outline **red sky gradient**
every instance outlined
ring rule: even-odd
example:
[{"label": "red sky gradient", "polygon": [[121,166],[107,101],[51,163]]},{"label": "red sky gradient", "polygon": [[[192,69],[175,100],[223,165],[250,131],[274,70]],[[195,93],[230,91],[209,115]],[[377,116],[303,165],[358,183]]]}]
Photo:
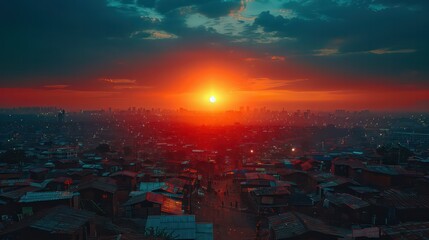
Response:
[{"label": "red sky gradient", "polygon": [[[199,49],[199,50],[170,52],[154,57],[137,56],[124,61],[112,63],[114,67],[108,70],[106,76],[101,75],[84,81],[66,82],[59,80],[54,84],[30,87],[0,88],[0,107],[37,106],[54,106],[66,108],[70,110],[88,109],[127,108],[131,106],[148,108],[155,107],[174,109],[182,107],[193,110],[230,110],[237,109],[241,106],[258,107],[265,107],[273,109],[303,109],[322,110],[347,109],[356,110],[369,109],[374,110],[421,111],[427,109],[429,100],[429,90],[410,84],[393,84],[386,79],[366,79],[360,80],[342,73],[328,72],[300,63],[295,63],[293,58],[234,50],[218,51]],[[213,94],[218,101],[212,105],[208,100]]]}]

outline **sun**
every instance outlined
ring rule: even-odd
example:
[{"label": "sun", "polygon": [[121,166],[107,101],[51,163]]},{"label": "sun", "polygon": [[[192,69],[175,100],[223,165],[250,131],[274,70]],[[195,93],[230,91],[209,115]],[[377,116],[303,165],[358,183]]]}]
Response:
[{"label": "sun", "polygon": [[216,97],[214,96],[210,96],[209,100],[211,104],[212,103],[215,103],[216,101]]}]

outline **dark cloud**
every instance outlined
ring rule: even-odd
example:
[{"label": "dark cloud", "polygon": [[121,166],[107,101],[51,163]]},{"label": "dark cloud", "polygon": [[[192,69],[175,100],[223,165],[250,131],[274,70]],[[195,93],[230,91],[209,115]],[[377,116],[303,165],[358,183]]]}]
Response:
[{"label": "dark cloud", "polygon": [[266,12],[261,12],[255,20],[254,23],[255,25],[262,26],[266,32],[280,31],[284,30],[287,26],[288,20],[281,16],[276,16],[271,15],[269,11],[264,11]]},{"label": "dark cloud", "polygon": [[[289,19],[279,16],[275,16],[269,12],[261,12],[254,22],[254,26],[261,26],[267,33],[271,32],[282,38],[294,38],[294,41],[286,40],[276,44],[276,49],[285,53],[295,55],[297,60],[310,65],[316,69],[323,69],[336,72],[344,72],[364,78],[377,76],[381,78],[406,82],[413,76],[413,81],[425,82],[429,75],[429,63],[423,59],[429,51],[429,32],[424,30],[429,28],[429,19],[424,9],[429,5],[427,1],[383,1],[349,1],[319,0],[317,1],[288,1],[283,7],[296,13],[296,17]],[[384,8],[376,9],[372,8],[373,4],[386,4]],[[373,54],[379,52],[385,54]]]},{"label": "dark cloud", "polygon": [[232,0],[228,1],[220,0],[138,0],[137,3],[142,6],[150,8],[154,8],[158,12],[162,14],[166,14],[177,9],[187,7],[193,12],[197,12],[211,18],[216,18],[227,15],[232,12],[239,10],[241,6],[241,0]]},{"label": "dark cloud", "polygon": [[232,1],[214,0],[210,0],[202,4],[199,4],[198,9],[199,12],[204,15],[211,18],[215,18],[227,15],[232,12],[234,12],[240,9],[241,5],[241,1],[238,0]]},{"label": "dark cloud", "polygon": [[[129,34],[138,29],[145,27],[145,23],[136,16],[122,13],[106,6],[106,2],[102,0],[66,0],[62,1],[50,0],[33,1],[29,0],[16,0],[12,1],[0,1],[0,27],[3,32],[0,47],[0,62],[1,66],[0,73],[0,81],[4,84],[19,84],[19,81],[32,81],[32,79],[47,79],[67,76],[80,75],[95,68],[100,67],[121,55],[123,51],[127,52],[133,44],[128,38]],[[129,41],[127,45],[121,45],[125,41]]]}]

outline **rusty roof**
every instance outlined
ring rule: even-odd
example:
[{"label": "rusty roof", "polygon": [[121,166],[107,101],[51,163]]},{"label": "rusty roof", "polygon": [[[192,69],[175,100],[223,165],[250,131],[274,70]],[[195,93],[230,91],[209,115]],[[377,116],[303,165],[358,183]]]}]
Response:
[{"label": "rusty roof", "polygon": [[175,193],[182,192],[186,184],[190,182],[188,181],[183,179],[177,178],[170,178],[165,180],[165,184],[162,188],[163,190],[171,193]]},{"label": "rusty roof", "polygon": [[162,212],[175,215],[179,215],[183,214],[182,205],[182,201],[178,201],[167,197],[165,197],[162,204],[161,208],[161,212]]},{"label": "rusty roof", "polygon": [[151,192],[147,192],[133,197],[123,204],[125,206],[130,206],[141,203],[146,201],[159,204],[161,205],[161,211],[165,213],[177,215],[179,215],[183,214],[182,205],[182,201],[178,201],[160,194]]},{"label": "rusty roof", "polygon": [[274,176],[266,174],[256,173],[245,173],[246,180],[265,180],[274,181],[277,179]]},{"label": "rusty roof", "polygon": [[147,201],[155,203],[162,204],[164,200],[164,198],[166,197],[161,194],[151,192],[148,192],[132,197],[122,205],[126,206],[130,206],[141,203],[142,202]]}]

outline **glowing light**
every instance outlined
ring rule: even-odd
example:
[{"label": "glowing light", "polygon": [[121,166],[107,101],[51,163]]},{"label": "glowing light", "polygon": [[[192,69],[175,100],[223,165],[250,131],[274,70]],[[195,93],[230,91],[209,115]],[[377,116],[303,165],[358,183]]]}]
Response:
[{"label": "glowing light", "polygon": [[294,152],[296,151],[296,148],[292,148],[291,151]]},{"label": "glowing light", "polygon": [[250,153],[253,153],[254,152],[253,148],[251,151],[250,149]]},{"label": "glowing light", "polygon": [[216,101],[216,97],[214,96],[210,96],[209,100],[211,103],[215,103]]}]

